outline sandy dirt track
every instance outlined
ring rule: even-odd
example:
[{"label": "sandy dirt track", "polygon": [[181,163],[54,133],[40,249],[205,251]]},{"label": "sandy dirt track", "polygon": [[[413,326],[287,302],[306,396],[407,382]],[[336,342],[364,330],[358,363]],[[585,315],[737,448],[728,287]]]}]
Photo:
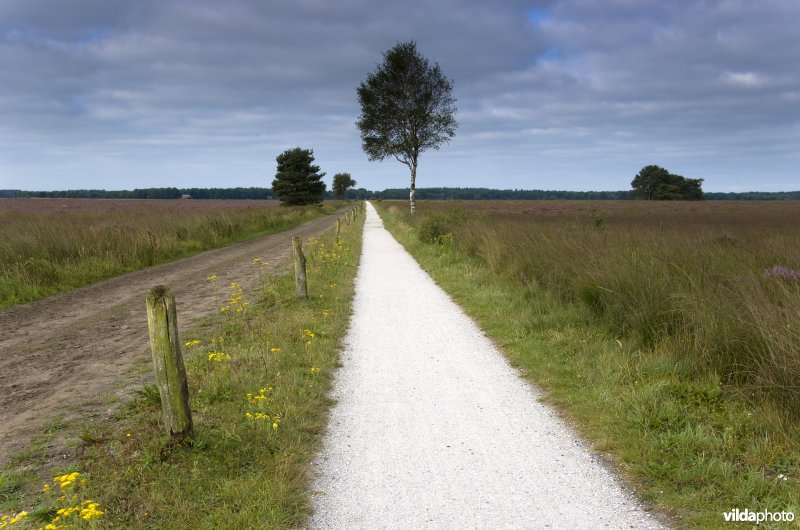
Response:
[{"label": "sandy dirt track", "polygon": [[556,414],[537,400],[542,393],[524,381],[475,324],[423,270],[386,230],[372,205],[368,206],[361,262],[356,281],[353,315],[333,393],[335,400],[321,455],[316,459],[314,514],[308,523],[311,528],[545,528],[584,529],[663,528]]},{"label": "sandy dirt track", "polygon": [[[230,292],[229,284],[235,280],[246,291],[255,285],[263,273],[283,267],[290,262],[291,237],[317,235],[334,226],[336,216],[326,216],[281,233],[210,251],[191,257],[127,274],[77,290],[0,312],[0,465],[5,463],[49,422],[59,416],[72,417],[97,407],[103,398],[120,387],[120,381],[134,364],[150,358],[144,296],[153,285],[162,284],[169,286],[176,295],[180,333],[184,332],[224,304]],[[270,263],[266,266],[253,265],[252,261],[256,256]],[[212,284],[206,277],[215,273],[219,278]]]}]

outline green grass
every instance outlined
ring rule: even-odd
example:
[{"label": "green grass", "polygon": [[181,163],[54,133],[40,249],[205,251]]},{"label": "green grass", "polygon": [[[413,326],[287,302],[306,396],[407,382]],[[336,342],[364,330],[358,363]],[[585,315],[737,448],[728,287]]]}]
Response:
[{"label": "green grass", "polygon": [[[293,275],[265,275],[258,291],[242,293],[237,285],[220,286],[230,290],[230,303],[198,332],[181,338],[184,348],[196,437],[192,446],[170,446],[159,424],[159,394],[148,384],[108,422],[84,426],[76,437],[82,456],[67,467],[55,467],[49,475],[79,470],[88,483],[79,487],[78,501],[85,498],[98,502],[105,513],[99,520],[103,527],[176,529],[191,528],[281,528],[302,526],[310,511],[309,464],[318,450],[331,401],[327,396],[343,339],[349,324],[354,278],[360,254],[363,214],[351,225],[343,223],[341,243],[337,247],[332,234],[306,242],[309,300],[296,301]],[[0,504],[0,512],[13,513],[27,506],[31,522],[40,525],[54,517],[52,494],[36,493],[30,471],[27,490],[10,477],[0,492],[8,491],[9,499]],[[15,470],[7,471],[17,478],[28,463],[19,461]]]},{"label": "green grass", "polygon": [[[60,211],[43,210],[0,211],[0,309],[46,297],[123,273],[162,263],[235,242],[282,231],[324,214],[334,212],[340,203],[331,203],[321,207],[292,208],[276,207],[221,208],[212,202],[207,208],[199,207],[182,210],[171,209],[158,201],[124,201],[110,202],[83,200],[81,209]],[[115,209],[110,204],[120,204]]]},{"label": "green grass", "polygon": [[[641,332],[650,297],[637,309],[633,298],[627,299],[633,323],[624,314],[606,318],[607,309],[597,310],[594,296],[580,295],[586,284],[603,293],[607,283],[582,283],[576,270],[611,276],[613,269],[626,266],[615,254],[624,239],[630,259],[634,254],[646,262],[653,247],[683,264],[678,274],[686,274],[688,254],[703,255],[705,248],[685,249],[683,254],[670,253],[674,248],[659,248],[676,239],[677,230],[664,239],[654,241],[660,228],[638,232],[636,224],[612,219],[597,220],[602,214],[590,211],[580,215],[528,220],[505,212],[483,214],[446,204],[420,203],[414,220],[406,212],[405,203],[378,203],[385,225],[431,274],[505,351],[513,364],[548,393],[548,398],[600,452],[610,454],[641,497],[673,517],[676,525],[689,528],[718,528],[723,526],[722,513],[733,508],[793,512],[800,517],[800,431],[796,415],[785,406],[793,397],[776,397],[778,388],[759,388],[750,377],[731,377],[723,361],[713,370],[713,356],[699,357],[688,349],[694,341],[715,339],[689,337],[685,326],[668,333],[657,325],[654,335]],[[662,271],[650,267],[646,278],[630,278],[631,283],[659,289]],[[708,311],[720,311],[721,297],[710,300]],[[755,262],[770,263],[779,255],[751,257]],[[699,234],[697,225],[680,240],[687,242]],[[618,272],[622,276],[644,274],[629,267]],[[729,314],[699,316],[723,321]]]}]

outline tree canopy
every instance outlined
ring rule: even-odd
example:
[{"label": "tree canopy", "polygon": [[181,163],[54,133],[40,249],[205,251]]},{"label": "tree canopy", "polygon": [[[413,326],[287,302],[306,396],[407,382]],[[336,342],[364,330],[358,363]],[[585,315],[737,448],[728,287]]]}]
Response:
[{"label": "tree canopy", "polygon": [[437,149],[453,137],[457,128],[455,100],[452,95],[453,83],[445,77],[437,63],[432,63],[418,52],[414,40],[397,44],[383,54],[383,63],[360,84],[357,91],[361,112],[356,124],[361,133],[362,147],[371,162],[392,157],[409,167],[411,174],[411,183],[409,196],[412,214],[415,208],[416,172],[420,153],[430,149]]},{"label": "tree canopy", "polygon": [[648,165],[641,169],[631,183],[632,189],[630,193],[632,198],[651,200],[703,200],[704,196],[701,186],[703,179],[692,179],[671,173],[662,167],[655,165]]},{"label": "tree canopy", "polygon": [[316,204],[322,201],[326,186],[321,179],[326,173],[320,173],[320,166],[313,165],[314,159],[313,150],[297,147],[285,151],[276,157],[277,165],[277,170],[275,178],[272,183],[272,194],[286,205],[299,205]]},{"label": "tree canopy", "polygon": [[344,199],[348,189],[354,187],[357,183],[351,176],[349,173],[337,173],[333,178],[332,188],[334,196],[340,199]]}]

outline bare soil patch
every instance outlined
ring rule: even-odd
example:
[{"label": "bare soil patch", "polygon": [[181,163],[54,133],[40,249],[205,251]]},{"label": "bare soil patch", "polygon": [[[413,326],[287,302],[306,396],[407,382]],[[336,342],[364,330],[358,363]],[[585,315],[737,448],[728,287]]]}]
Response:
[{"label": "bare soil patch", "polygon": [[[291,260],[291,237],[319,235],[335,223],[335,216],[328,216],[278,234],[210,251],[191,257],[127,274],[60,295],[16,307],[0,312],[0,452],[0,465],[6,464],[14,453],[22,448],[50,422],[59,417],[68,421],[101,409],[106,398],[119,389],[121,381],[130,374],[133,366],[150,358],[145,309],[145,295],[154,284],[168,285],[176,295],[180,333],[184,333],[223,305],[230,293],[229,284],[235,280],[246,292],[258,284],[262,274],[284,267]],[[268,262],[266,266],[252,263],[256,257]],[[218,277],[216,282],[208,282],[210,274]],[[128,387],[141,383],[131,378]],[[184,205],[193,201],[179,201]]]}]

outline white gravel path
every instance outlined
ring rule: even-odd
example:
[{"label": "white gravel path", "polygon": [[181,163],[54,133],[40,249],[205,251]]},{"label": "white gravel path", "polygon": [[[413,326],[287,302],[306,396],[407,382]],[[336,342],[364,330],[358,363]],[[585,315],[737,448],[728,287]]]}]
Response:
[{"label": "white gravel path", "polygon": [[446,295],[384,228],[374,208],[368,204],[361,262],[357,277],[353,317],[334,388],[335,404],[321,454],[316,461],[314,513],[308,524],[313,528],[614,528],[662,528],[553,412],[536,400],[540,393],[524,381],[470,318]]}]

